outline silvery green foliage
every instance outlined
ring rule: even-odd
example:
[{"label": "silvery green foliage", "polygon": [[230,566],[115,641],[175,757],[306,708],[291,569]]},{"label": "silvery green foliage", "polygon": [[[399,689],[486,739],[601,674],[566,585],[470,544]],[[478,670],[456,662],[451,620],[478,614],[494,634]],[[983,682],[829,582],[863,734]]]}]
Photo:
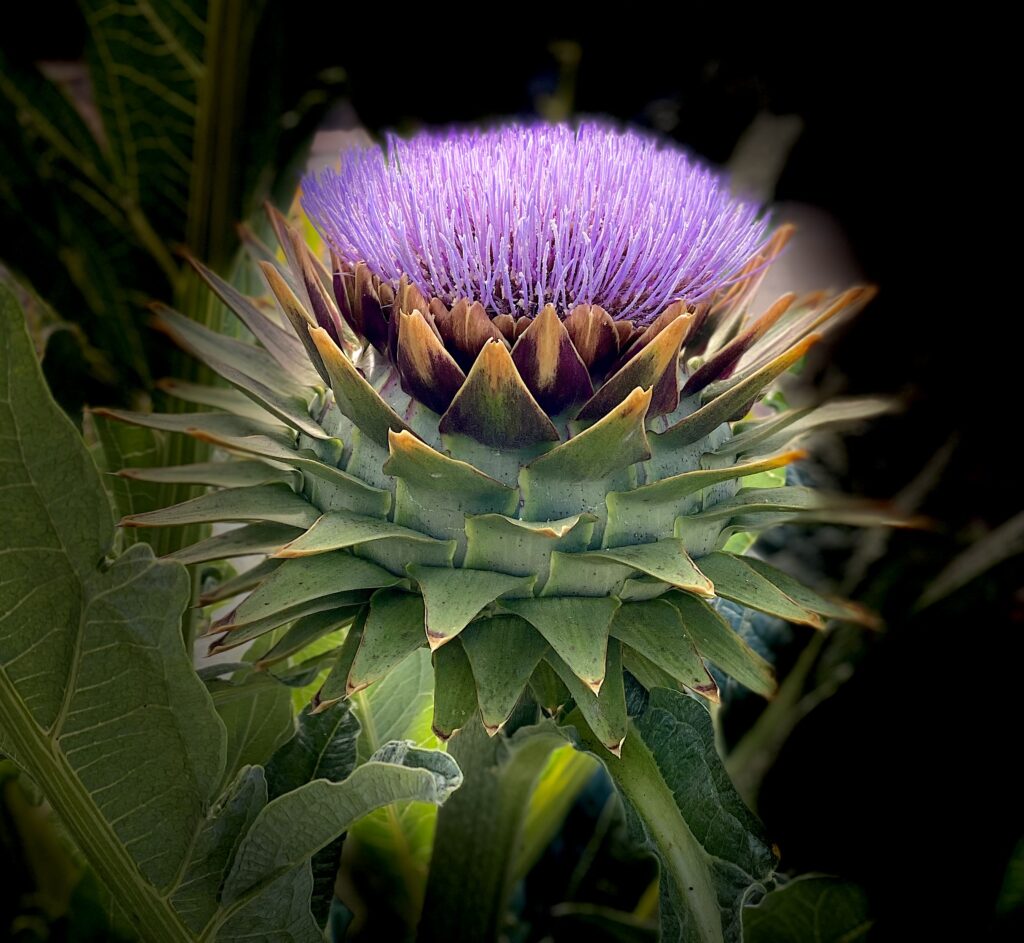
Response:
[{"label": "silvery green foliage", "polygon": [[342,743],[335,747],[346,760],[339,766],[309,765],[307,746],[285,747],[270,764],[274,792],[268,794],[265,770],[248,764],[222,786],[232,736],[185,651],[179,624],[190,594],[186,572],[177,562],[156,560],[148,546],[137,544],[113,558],[114,527],[97,471],[74,428],[49,397],[14,298],[0,290],[0,442],[4,443],[0,511],[6,523],[0,545],[0,744],[40,788],[84,855],[141,937],[153,941],[233,940],[258,934],[265,939],[319,941],[322,934],[309,906],[314,884],[310,859],[363,815],[389,802],[411,799],[441,804],[462,779],[456,764],[442,753],[391,743],[354,769]]}]

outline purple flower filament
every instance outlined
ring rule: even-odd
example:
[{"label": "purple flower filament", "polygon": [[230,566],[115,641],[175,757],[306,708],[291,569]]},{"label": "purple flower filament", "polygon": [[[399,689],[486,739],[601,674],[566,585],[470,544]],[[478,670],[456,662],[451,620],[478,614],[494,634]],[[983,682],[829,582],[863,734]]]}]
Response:
[{"label": "purple flower filament", "polygon": [[764,242],[767,225],[757,206],[734,199],[719,176],[675,147],[666,146],[651,136],[592,123],[579,126],[511,126],[485,131],[426,132],[407,140],[389,135],[386,155],[379,146],[343,152],[340,170],[327,170],[304,180],[303,208],[329,244],[348,262],[365,261],[373,273],[395,284],[404,273],[424,292],[449,304],[460,297],[480,301],[490,313],[534,314],[550,302],[564,315],[578,303],[600,304],[615,317],[648,322],[674,300],[698,303],[729,283]]}]

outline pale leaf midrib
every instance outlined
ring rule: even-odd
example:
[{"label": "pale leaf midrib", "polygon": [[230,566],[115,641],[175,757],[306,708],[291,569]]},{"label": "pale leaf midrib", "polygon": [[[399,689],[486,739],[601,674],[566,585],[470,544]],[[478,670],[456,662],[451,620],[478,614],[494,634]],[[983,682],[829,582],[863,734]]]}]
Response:
[{"label": "pale leaf midrib", "polygon": [[82,800],[80,783],[64,758],[45,737],[14,689],[5,671],[0,670],[0,723],[20,760],[32,770],[33,777],[105,885],[123,895],[131,910],[138,918],[146,939],[158,943],[192,943],[193,938],[170,906],[142,876],[122,844],[94,804]]},{"label": "pale leaf midrib", "polygon": [[[43,490],[33,476],[33,467],[25,453],[23,432],[18,411],[14,406],[12,370],[5,373],[5,405],[9,408],[26,482],[35,493],[80,593],[77,628],[60,706],[48,731],[39,725],[18,692],[4,665],[0,665],[0,725],[20,762],[26,766],[89,862],[107,887],[125,897],[149,940],[159,943],[191,943],[192,937],[168,903],[142,875],[129,853],[92,799],[60,749],[58,738],[73,699],[83,654],[86,624],[90,605],[108,591],[90,585],[96,578],[85,578],[75,564]],[[13,344],[5,346],[9,356]]]}]

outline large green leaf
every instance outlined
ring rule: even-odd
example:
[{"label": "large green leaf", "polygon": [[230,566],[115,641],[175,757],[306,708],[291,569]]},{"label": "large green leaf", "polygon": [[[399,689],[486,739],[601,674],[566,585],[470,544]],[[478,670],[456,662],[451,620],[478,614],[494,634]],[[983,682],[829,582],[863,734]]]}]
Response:
[{"label": "large green leaf", "polygon": [[440,804],[461,784],[462,776],[453,760],[440,751],[420,749],[407,742],[392,742],[384,746],[341,783],[317,779],[279,797],[264,808],[243,840],[224,886],[222,902],[228,905],[243,901],[296,867],[302,866],[314,853],[351,826],[356,820],[380,807],[397,801],[410,800]]},{"label": "large green leaf", "polygon": [[[115,474],[127,467],[146,469],[163,464],[165,449],[159,433],[147,428],[116,422],[100,414],[89,414],[88,419],[99,443],[102,460],[96,460],[100,468],[105,473],[104,481],[118,517],[123,517],[156,509],[159,505],[159,486],[151,482],[120,477]],[[119,533],[122,545],[127,546],[139,541],[150,543],[158,555],[157,534],[137,529],[124,529]]]},{"label": "large green leaf", "polygon": [[250,765],[265,765],[274,753],[294,732],[295,723],[292,714],[290,689],[263,674],[255,674],[246,669],[230,681],[217,679],[209,683],[209,689],[217,712],[227,731],[227,757],[222,780],[229,781],[244,767]]},{"label": "large green leaf", "polygon": [[[229,799],[214,812],[200,841],[207,895],[191,894],[188,900],[194,910],[201,910],[206,923],[200,939],[224,941],[261,939],[314,943],[322,940],[322,932],[311,914],[309,902],[315,886],[310,859],[348,829],[357,818],[389,802],[413,800],[440,804],[462,781],[456,763],[438,751],[420,750],[407,743],[389,743],[341,783],[318,778],[267,802],[267,790],[262,770],[242,772]],[[230,838],[232,820],[246,830]],[[211,891],[218,908],[211,912]]]},{"label": "large green leaf", "polygon": [[[295,735],[275,753],[267,767],[269,798],[274,799],[315,779],[325,779],[335,783],[351,775],[356,765],[356,741],[360,725],[347,704],[338,704],[319,714],[313,714],[307,704],[299,714]],[[314,855],[312,860],[313,886],[311,908],[318,925],[324,926],[332,905],[336,902],[335,887],[344,839],[343,835],[332,841]]]},{"label": "large green leaf", "polygon": [[313,943],[322,937],[309,909],[313,878],[309,859],[365,813],[397,799],[441,803],[461,779],[456,764],[441,752],[388,743],[342,783],[318,780],[298,786],[268,803],[263,773],[246,766],[218,800],[224,769],[269,750],[278,737],[253,736],[248,722],[228,737],[210,696],[193,669],[178,626],[190,593],[186,573],[179,564],[154,560],[150,547],[138,544],[116,559],[109,559],[115,531],[98,473],[74,428],[50,399],[13,300],[0,290],[0,516],[5,522],[0,538],[0,745],[37,783],[91,865],[142,938],[157,943],[190,943],[195,940],[285,939]]},{"label": "large green leaf", "polygon": [[633,721],[619,760],[609,756],[582,723],[579,727],[583,744],[600,757],[632,812],[633,826],[656,854],[661,864],[660,888],[662,939],[668,943],[739,943],[742,937],[741,912],[746,899],[771,880],[775,865],[774,854],[764,839],[761,826],[734,790],[716,751],[710,714],[700,702],[685,695],[664,689],[655,689],[643,711]]},{"label": "large green leaf", "polygon": [[267,803],[267,786],[262,767],[245,767],[213,809],[196,837],[194,851],[178,886],[173,893],[172,904],[190,930],[199,934],[217,912],[219,905],[219,890],[230,866],[240,839],[249,829],[256,816]]},{"label": "large green leaf", "polygon": [[360,728],[358,721],[347,704],[338,704],[319,714],[312,714],[308,706],[299,715],[296,729],[292,737],[278,749],[267,766],[269,795],[273,798],[293,790],[314,779],[342,780],[352,772],[356,765],[356,743]]},{"label": "large green leaf", "polygon": [[188,202],[200,88],[204,75],[206,0],[189,0],[183,3],[157,0],[110,3],[103,0],[87,0],[82,4],[89,30],[87,52],[96,102],[105,128],[110,132],[108,152],[113,179],[126,200],[126,212],[140,212],[167,241],[185,238],[185,214]]},{"label": "large green leaf", "polygon": [[872,926],[866,893],[855,884],[832,877],[810,875],[801,877],[767,895],[757,906],[745,908],[743,914],[743,943],[856,943],[867,938]]},{"label": "large green leaf", "polygon": [[580,793],[597,772],[599,765],[593,757],[565,744],[551,752],[530,797],[524,818],[513,871],[514,880],[525,877],[564,826],[567,815]]},{"label": "large green leaf", "polygon": [[221,774],[226,736],[205,689],[193,672],[177,625],[190,596],[186,572],[177,564],[157,562],[146,545],[135,545],[113,563],[105,560],[115,538],[110,509],[96,470],[74,429],[50,399],[11,296],[0,291],[0,516],[5,522],[0,538],[0,732],[5,747],[39,784],[106,885],[117,888],[123,906],[152,940],[188,939],[166,898],[176,886]]}]

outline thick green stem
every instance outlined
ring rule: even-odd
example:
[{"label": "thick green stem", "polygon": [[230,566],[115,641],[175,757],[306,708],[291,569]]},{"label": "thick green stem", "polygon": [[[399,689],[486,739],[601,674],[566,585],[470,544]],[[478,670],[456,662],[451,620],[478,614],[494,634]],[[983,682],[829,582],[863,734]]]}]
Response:
[{"label": "thick green stem", "polygon": [[675,889],[675,906],[686,909],[693,931],[693,939],[706,943],[724,943],[721,914],[709,856],[682,816],[672,791],[664,778],[652,753],[632,724],[619,758],[612,757],[583,723],[581,717],[570,715],[567,721],[575,724],[586,747],[605,760],[605,766],[620,793],[643,822],[647,833],[656,847],[661,866],[660,882],[673,882]]},{"label": "thick green stem", "polygon": [[511,739],[503,734],[488,738],[478,714],[449,741],[448,750],[463,771],[464,783],[439,811],[424,907],[418,934],[419,943],[489,943],[496,940],[510,892],[515,855],[531,794],[552,750],[565,742],[551,727],[522,728]]},{"label": "thick green stem", "polygon": [[142,938],[153,943],[188,943],[192,938],[171,906],[167,898],[159,895],[140,875],[138,867],[110,825],[83,796],[80,784],[63,755],[35,732],[36,722],[16,693],[6,684],[0,684],[0,726],[6,745],[23,768],[32,771],[32,777],[72,836],[74,841],[106,887],[117,891],[119,907],[136,926]]}]

